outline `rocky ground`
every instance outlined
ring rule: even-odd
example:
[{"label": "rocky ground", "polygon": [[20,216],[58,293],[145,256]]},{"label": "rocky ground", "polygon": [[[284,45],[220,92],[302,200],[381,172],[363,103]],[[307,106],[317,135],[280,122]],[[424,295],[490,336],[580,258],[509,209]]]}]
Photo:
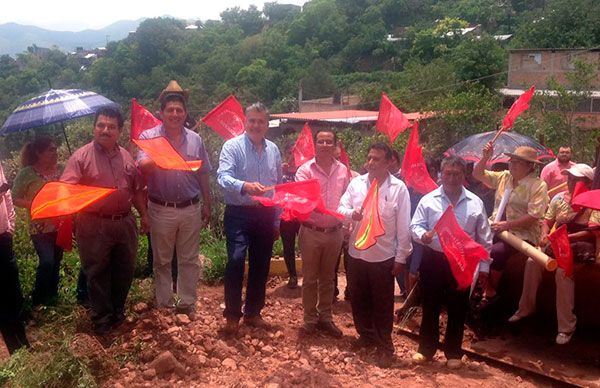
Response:
[{"label": "rocky ground", "polygon": [[75,353],[88,358],[104,371],[104,386],[117,387],[227,386],[242,387],[333,386],[388,386],[400,384],[406,387],[478,387],[482,385],[502,387],[523,387],[536,386],[536,382],[525,376],[517,376],[482,363],[467,360],[465,367],[458,371],[450,371],[445,367],[443,355],[439,353],[434,362],[424,366],[413,366],[409,361],[417,345],[407,337],[395,334],[396,359],[391,369],[381,369],[376,366],[373,351],[351,352],[350,343],[355,337],[349,302],[339,301],[334,306],[334,319],[345,334],[341,340],[320,335],[305,337],[298,331],[302,323],[301,289],[288,290],[283,279],[273,277],[268,284],[267,306],[263,311],[264,318],[276,326],[271,332],[242,326],[238,336],[234,338],[221,338],[216,331],[222,325],[223,287],[200,286],[197,318],[191,322],[186,315],[175,315],[171,312],[152,309],[147,303],[137,303],[127,322],[108,338],[98,339],[89,335],[89,328],[82,327],[71,345]]}]

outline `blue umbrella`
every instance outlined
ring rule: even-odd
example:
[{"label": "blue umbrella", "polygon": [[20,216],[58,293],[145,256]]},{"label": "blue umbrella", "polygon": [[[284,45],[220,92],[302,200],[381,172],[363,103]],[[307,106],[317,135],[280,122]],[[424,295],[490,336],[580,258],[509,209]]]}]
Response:
[{"label": "blue umbrella", "polygon": [[47,92],[31,99],[19,105],[7,119],[0,130],[0,135],[11,133],[62,122],[94,114],[99,108],[109,106],[118,107],[118,104],[94,92],[77,89],[68,89],[64,90],[58,89],[52,89]]}]

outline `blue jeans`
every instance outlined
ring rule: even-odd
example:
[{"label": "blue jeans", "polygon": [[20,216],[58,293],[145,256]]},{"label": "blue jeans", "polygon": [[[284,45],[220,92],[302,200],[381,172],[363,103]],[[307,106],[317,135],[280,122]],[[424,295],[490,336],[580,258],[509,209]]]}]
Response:
[{"label": "blue jeans", "polygon": [[[228,258],[225,273],[225,305],[224,316],[228,319],[239,319],[244,315],[248,317],[258,317],[264,305],[266,282],[268,277],[275,232],[274,222],[276,217],[274,208],[235,206],[227,205],[225,209],[224,220]],[[246,299],[243,314],[241,309],[242,299],[242,287],[244,274],[245,260],[248,253],[249,264],[248,279],[246,293]]]},{"label": "blue jeans", "polygon": [[63,255],[63,250],[56,245],[57,232],[34,234],[30,236],[39,259],[39,263],[36,272],[36,276],[35,283],[32,295],[32,302],[33,306],[42,304],[46,305],[55,301],[58,296],[58,292],[60,265]]}]

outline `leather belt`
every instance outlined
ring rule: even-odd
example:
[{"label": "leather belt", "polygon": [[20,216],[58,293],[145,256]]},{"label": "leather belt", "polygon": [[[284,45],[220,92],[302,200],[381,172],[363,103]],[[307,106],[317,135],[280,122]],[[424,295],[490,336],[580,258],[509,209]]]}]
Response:
[{"label": "leather belt", "polygon": [[108,219],[112,221],[119,221],[123,219],[131,214],[131,212],[122,213],[116,214],[107,214],[91,212],[85,212],[85,214],[93,215],[94,216],[105,219]]},{"label": "leather belt", "polygon": [[190,206],[199,202],[199,196],[197,196],[191,199],[179,202],[170,202],[151,197],[148,197],[149,200],[154,203],[163,206],[167,207],[180,208],[184,208]]},{"label": "leather belt", "polygon": [[339,224],[335,226],[331,227],[321,227],[311,224],[307,222],[302,222],[302,226],[306,227],[312,230],[324,233],[329,233],[334,232],[342,228],[342,224]]}]

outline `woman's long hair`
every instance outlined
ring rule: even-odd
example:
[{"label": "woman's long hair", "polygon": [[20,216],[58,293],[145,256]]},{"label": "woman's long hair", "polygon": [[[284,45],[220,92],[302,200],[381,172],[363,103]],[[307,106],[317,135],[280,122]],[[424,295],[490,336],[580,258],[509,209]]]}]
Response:
[{"label": "woman's long hair", "polygon": [[49,137],[39,137],[32,141],[27,143],[21,150],[21,163],[22,167],[32,166],[38,162],[39,157],[38,155],[48,149],[50,145],[55,143],[53,139]]}]

